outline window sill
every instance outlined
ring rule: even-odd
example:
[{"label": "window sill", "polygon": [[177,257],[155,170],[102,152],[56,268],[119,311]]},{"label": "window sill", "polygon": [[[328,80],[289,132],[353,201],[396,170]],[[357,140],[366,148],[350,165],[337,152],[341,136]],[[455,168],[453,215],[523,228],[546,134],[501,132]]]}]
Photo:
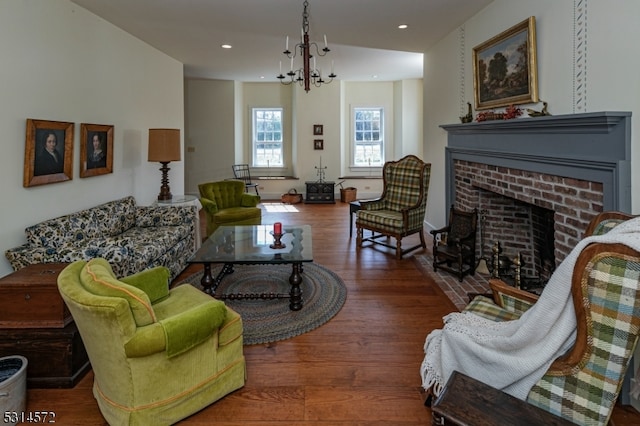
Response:
[{"label": "window sill", "polygon": [[290,176],[253,176],[253,179],[258,180],[299,180],[299,178],[298,177]]}]

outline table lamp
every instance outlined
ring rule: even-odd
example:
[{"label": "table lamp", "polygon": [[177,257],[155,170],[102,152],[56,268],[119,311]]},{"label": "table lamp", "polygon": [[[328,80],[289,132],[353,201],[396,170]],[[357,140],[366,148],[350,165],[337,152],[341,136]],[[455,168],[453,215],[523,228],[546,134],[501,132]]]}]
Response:
[{"label": "table lamp", "polygon": [[180,129],[149,129],[148,158],[148,162],[160,162],[162,166],[159,170],[162,172],[162,177],[160,191],[158,198],[159,202],[173,199],[170,191],[168,175],[169,168],[168,163],[172,161],[181,161],[180,146]]}]

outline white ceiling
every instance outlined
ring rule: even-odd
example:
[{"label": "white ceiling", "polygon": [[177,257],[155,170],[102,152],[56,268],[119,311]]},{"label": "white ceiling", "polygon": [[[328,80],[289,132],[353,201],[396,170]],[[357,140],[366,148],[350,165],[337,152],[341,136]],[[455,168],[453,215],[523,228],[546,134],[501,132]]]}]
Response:
[{"label": "white ceiling", "polygon": [[[303,0],[71,0],[74,2],[183,63],[186,77],[244,81],[248,82],[275,81],[281,60],[284,73],[289,70],[290,62],[282,53],[285,46],[285,36],[289,35],[291,51],[295,40],[299,40],[302,21]],[[338,79],[353,81],[366,81],[374,79],[374,74],[380,82],[411,78],[422,78],[422,53],[489,4],[493,0],[309,0],[310,39],[323,46],[323,34],[327,36],[330,52],[326,58],[318,58],[318,66],[326,76],[333,60]],[[233,49],[221,49],[221,44],[231,44]],[[401,24],[409,25],[407,29],[401,30],[396,27]]]}]

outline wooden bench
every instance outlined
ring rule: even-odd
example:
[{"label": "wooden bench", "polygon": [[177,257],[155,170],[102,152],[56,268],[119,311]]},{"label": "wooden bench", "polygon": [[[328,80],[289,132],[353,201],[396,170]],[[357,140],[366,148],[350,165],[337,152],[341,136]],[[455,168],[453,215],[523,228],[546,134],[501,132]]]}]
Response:
[{"label": "wooden bench", "polygon": [[442,392],[432,405],[432,425],[437,426],[448,425],[471,426],[515,426],[552,426],[575,425],[571,422],[561,418],[461,373],[454,370]]}]

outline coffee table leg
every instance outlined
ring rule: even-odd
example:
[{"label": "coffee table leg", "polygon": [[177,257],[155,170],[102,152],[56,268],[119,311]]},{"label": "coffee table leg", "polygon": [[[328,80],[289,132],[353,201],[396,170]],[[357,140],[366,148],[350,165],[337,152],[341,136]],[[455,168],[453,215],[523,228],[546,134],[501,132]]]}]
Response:
[{"label": "coffee table leg", "polygon": [[212,276],[211,269],[211,263],[204,263],[204,273],[201,282],[204,292],[212,296],[215,296],[215,293],[218,287],[225,275],[230,274],[234,272],[233,264],[229,263],[225,263],[215,278],[215,280]]},{"label": "coffee table leg", "polygon": [[213,279],[211,272],[211,264],[209,263],[204,263],[204,271],[203,276],[200,282],[203,288],[204,292],[210,295],[214,294],[213,293],[212,288],[214,280]]},{"label": "coffee table leg", "polygon": [[292,273],[289,279],[291,285],[290,296],[290,310],[295,311],[301,310],[303,306],[303,302],[302,293],[300,285],[302,282],[302,278],[301,274],[302,270],[302,263],[293,263],[292,268]]}]

